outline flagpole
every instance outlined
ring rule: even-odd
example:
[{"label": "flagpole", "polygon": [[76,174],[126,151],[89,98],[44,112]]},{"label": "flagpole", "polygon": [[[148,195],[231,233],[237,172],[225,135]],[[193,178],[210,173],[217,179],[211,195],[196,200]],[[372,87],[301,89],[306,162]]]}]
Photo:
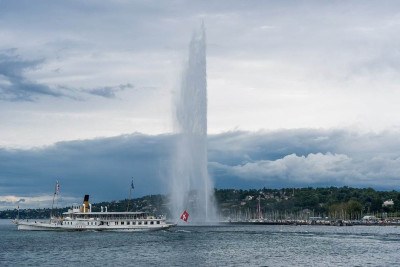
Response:
[{"label": "flagpole", "polygon": [[57,190],[57,185],[58,181],[57,181],[55,186],[55,190],[53,196],[52,205],[50,215],[50,224],[51,222],[52,217],[53,215],[53,210],[55,198]]},{"label": "flagpole", "polygon": [[129,207],[131,200],[131,194],[132,188],[130,185],[129,198],[128,204],[127,207],[127,213],[129,211]]},{"label": "flagpole", "polygon": [[[134,189],[133,180],[133,176],[132,178],[132,182],[131,180],[129,195],[129,199],[127,207],[127,212],[129,211],[129,207],[131,200],[132,189]],[[132,205],[133,207],[133,204]]]}]

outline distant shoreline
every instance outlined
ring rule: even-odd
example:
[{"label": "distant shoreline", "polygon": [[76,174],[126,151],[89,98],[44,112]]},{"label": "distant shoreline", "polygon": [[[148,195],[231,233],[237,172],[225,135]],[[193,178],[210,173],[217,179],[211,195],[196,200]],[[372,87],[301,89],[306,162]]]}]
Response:
[{"label": "distant shoreline", "polygon": [[[341,227],[356,226],[375,226],[373,227],[381,226],[385,227],[389,226],[393,226],[397,227],[400,226],[400,222],[384,223],[371,223],[355,222],[351,224],[345,224],[341,225],[329,223],[315,223],[311,224],[308,222],[280,222],[278,221],[274,222],[270,221],[252,222],[244,222],[246,221],[238,222],[232,222],[222,221],[211,225],[216,226],[270,226],[323,226]],[[0,225],[13,225],[13,219],[0,219]],[[192,224],[188,223],[180,226],[184,227],[188,227],[209,226],[207,225],[202,225]],[[42,218],[32,218],[27,221],[36,221],[34,220],[40,221],[47,220]]]},{"label": "distant shoreline", "polygon": [[367,223],[359,222],[352,224],[347,224],[339,225],[324,223],[319,223],[311,224],[307,222],[299,222],[295,223],[283,222],[220,222],[220,224],[225,225],[277,225],[298,226],[340,226],[338,227],[345,226],[400,226],[400,223],[395,222],[391,223]]}]

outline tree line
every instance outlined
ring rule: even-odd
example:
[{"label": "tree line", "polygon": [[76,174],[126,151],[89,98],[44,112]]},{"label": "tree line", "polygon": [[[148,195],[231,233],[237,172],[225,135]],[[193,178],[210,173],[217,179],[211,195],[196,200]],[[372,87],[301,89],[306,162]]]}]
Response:
[{"label": "tree line", "polygon": [[[395,214],[400,212],[400,192],[396,191],[378,191],[372,188],[355,188],[344,186],[345,187],[297,188],[292,188],[270,189],[266,188],[245,190],[241,189],[215,189],[215,202],[221,217],[232,217],[232,214],[239,214],[251,218],[259,215],[258,212],[260,210],[262,214],[274,214],[274,216],[285,214],[302,214],[307,213],[311,216],[317,216],[338,217],[350,219],[358,219],[362,216],[367,214],[390,213]],[[108,206],[108,211],[127,211],[127,209],[138,211],[144,211],[156,214],[170,215],[169,206],[169,199],[167,195],[150,195],[130,200],[126,199],[117,201],[112,201],[93,204],[93,211],[100,211],[100,206]],[[52,210],[48,209],[21,209],[19,212],[20,218],[48,218]],[[0,219],[15,219],[18,213],[17,208],[0,211]],[[67,210],[67,207],[53,210],[53,214],[61,214]],[[385,200],[393,200],[394,205],[386,206],[382,206]]]}]

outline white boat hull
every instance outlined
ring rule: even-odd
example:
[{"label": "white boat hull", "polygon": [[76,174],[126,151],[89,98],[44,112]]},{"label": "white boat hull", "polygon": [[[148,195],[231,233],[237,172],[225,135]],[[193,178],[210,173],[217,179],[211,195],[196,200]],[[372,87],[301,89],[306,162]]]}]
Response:
[{"label": "white boat hull", "polygon": [[90,226],[80,225],[70,226],[51,223],[41,222],[17,222],[17,230],[36,231],[101,231],[124,232],[133,232],[154,231],[167,229],[176,225],[171,224],[167,224],[150,226]]},{"label": "white boat hull", "polygon": [[17,223],[17,229],[20,230],[38,231],[55,230],[57,229],[47,227],[41,224],[37,223],[38,224],[22,223]]}]

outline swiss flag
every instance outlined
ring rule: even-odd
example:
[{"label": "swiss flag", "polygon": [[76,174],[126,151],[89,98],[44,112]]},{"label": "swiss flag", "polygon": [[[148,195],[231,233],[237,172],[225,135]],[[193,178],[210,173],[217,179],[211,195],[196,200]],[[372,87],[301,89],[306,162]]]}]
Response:
[{"label": "swiss flag", "polygon": [[184,212],[181,214],[180,219],[186,222],[187,222],[188,218],[189,218],[189,214],[185,209]]}]

